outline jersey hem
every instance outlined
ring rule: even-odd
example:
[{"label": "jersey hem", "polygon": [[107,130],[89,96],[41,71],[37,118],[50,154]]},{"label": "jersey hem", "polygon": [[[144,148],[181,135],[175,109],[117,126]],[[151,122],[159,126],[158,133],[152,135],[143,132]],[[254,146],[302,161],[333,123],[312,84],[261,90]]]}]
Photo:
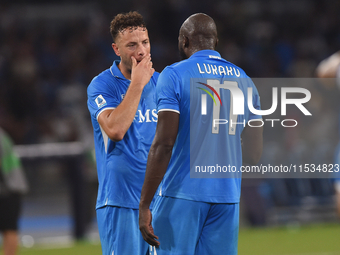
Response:
[{"label": "jersey hem", "polygon": [[[95,210],[108,206],[119,207],[131,209],[139,209],[139,202],[137,205],[133,204],[134,205],[130,204],[125,204],[110,202],[106,203],[99,203],[98,205],[98,202],[95,209],[97,209]],[[153,200],[150,206],[150,208],[151,210],[153,206],[153,202],[154,202]]]},{"label": "jersey hem", "polygon": [[170,197],[174,198],[187,200],[199,202],[212,203],[236,203],[240,203],[240,198],[226,199],[220,199],[215,197],[214,199],[205,199],[199,198],[192,196],[190,197],[186,195],[182,194],[178,194],[178,192],[176,195],[168,194],[164,194],[164,193],[160,196],[165,197]]}]

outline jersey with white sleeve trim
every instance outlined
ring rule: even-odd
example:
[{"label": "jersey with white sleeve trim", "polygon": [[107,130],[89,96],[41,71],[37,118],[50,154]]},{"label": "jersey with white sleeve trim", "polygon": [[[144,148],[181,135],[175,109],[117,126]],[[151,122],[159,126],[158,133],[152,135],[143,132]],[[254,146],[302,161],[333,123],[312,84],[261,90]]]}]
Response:
[{"label": "jersey with white sleeve trim", "polygon": [[[250,87],[252,92],[251,100],[254,108],[260,111],[260,101],[258,92],[254,84],[242,69],[223,59],[218,52],[211,50],[203,50],[193,54],[190,58],[167,67],[161,73],[157,83],[156,92],[157,108],[158,112],[165,111],[174,111],[180,114],[178,133],[166,174],[163,179],[159,191],[159,195],[204,202],[219,203],[238,203],[240,199],[241,174],[237,173],[230,173],[226,175],[222,169],[229,166],[239,171],[242,165],[241,133],[249,120],[261,119],[261,115],[256,115],[249,111],[247,100]],[[243,113],[236,115],[230,109],[236,106],[244,109]],[[209,167],[215,170],[214,175],[208,172]],[[234,105],[233,100],[239,103]],[[218,169],[221,173],[215,173]]]},{"label": "jersey with white sleeve trim", "polygon": [[154,137],[157,123],[157,114],[155,100],[155,88],[159,73],[155,72],[150,80],[144,87],[134,120],[121,141],[115,142],[110,139],[98,123],[98,117],[104,110],[111,109],[115,109],[123,100],[131,81],[125,78],[118,68],[119,61],[114,61],[113,65],[108,69],[101,73],[93,79],[87,89],[88,97],[87,105],[91,115],[91,119],[94,131],[94,137],[98,178],[99,184],[96,209],[107,205],[138,209],[142,185],[144,180],[147,158],[150,147]]}]

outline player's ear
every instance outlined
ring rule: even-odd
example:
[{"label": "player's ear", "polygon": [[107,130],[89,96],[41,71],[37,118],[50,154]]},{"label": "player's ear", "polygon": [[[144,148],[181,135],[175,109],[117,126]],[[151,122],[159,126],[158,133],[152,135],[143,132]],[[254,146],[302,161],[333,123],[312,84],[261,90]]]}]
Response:
[{"label": "player's ear", "polygon": [[218,38],[216,38],[215,47],[216,48],[218,44],[219,41]]},{"label": "player's ear", "polygon": [[113,43],[112,42],[112,47],[114,51],[117,56],[120,56],[120,54],[119,50],[117,46],[117,44]]},{"label": "player's ear", "polygon": [[189,38],[186,36],[184,36],[183,45],[184,43],[183,47],[184,46],[183,48],[188,48],[189,46]]}]

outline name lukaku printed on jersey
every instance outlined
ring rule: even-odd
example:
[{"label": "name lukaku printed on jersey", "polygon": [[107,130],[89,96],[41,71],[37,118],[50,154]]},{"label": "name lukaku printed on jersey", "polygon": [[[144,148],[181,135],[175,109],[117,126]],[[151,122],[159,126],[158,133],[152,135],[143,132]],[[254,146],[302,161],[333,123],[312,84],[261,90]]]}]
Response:
[{"label": "name lukaku printed on jersey", "polygon": [[218,75],[233,76],[240,77],[241,74],[238,68],[225,66],[220,65],[204,64],[206,63],[201,64],[197,63],[198,70],[200,74],[209,74]]}]

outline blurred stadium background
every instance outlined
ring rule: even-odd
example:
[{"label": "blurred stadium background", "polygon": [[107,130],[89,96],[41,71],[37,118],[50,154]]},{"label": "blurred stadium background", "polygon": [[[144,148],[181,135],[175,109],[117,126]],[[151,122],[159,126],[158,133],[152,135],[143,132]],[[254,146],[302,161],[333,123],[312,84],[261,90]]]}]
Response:
[{"label": "blurred stadium background", "polygon": [[[21,221],[20,222],[22,247],[33,247],[37,244],[70,244],[74,240],[87,240],[98,242],[94,207],[95,203],[97,183],[92,150],[93,144],[92,129],[86,103],[86,88],[93,77],[110,66],[116,57],[110,46],[112,41],[109,32],[109,22],[117,13],[137,10],[145,17],[151,41],[151,52],[155,69],[160,72],[165,66],[179,60],[177,49],[177,38],[180,25],[190,15],[196,12],[205,12],[215,19],[219,32],[219,51],[223,57],[244,69],[250,77],[265,78],[315,78],[315,68],[320,61],[340,49],[340,0],[210,0],[173,0],[75,1],[11,1],[1,0],[0,5],[0,125],[10,134],[17,145],[16,149],[22,158],[30,186],[30,191],[25,197]],[[286,227],[294,230],[283,232],[290,236],[300,226],[309,226],[317,223],[331,225],[332,231],[317,230],[311,233],[330,236],[319,240],[333,240],[334,234],[340,235],[339,220],[335,214],[334,189],[330,179],[245,179],[242,186],[241,225],[245,230],[257,226],[264,227],[263,243],[275,241],[268,236],[277,236],[277,243],[281,241],[280,231],[272,232],[271,227]],[[338,90],[316,85],[308,88],[313,96],[307,107],[313,114],[312,118],[304,117],[294,109],[289,110],[287,118],[299,119],[299,125],[293,129],[265,127],[264,148],[261,164],[276,164],[333,163],[334,151],[339,138],[339,94]],[[285,253],[275,252],[275,245],[268,246],[269,251],[252,254],[303,254],[297,243],[286,242],[293,247]],[[263,108],[268,109],[271,103],[271,88],[259,87]],[[316,254],[338,254],[331,250],[315,250]],[[245,254],[251,254],[252,250],[246,251],[239,250]],[[241,239],[245,236],[241,230]],[[331,246],[325,243],[324,248]],[[256,232],[255,236],[262,236]],[[306,243],[312,240],[307,238]]]}]

